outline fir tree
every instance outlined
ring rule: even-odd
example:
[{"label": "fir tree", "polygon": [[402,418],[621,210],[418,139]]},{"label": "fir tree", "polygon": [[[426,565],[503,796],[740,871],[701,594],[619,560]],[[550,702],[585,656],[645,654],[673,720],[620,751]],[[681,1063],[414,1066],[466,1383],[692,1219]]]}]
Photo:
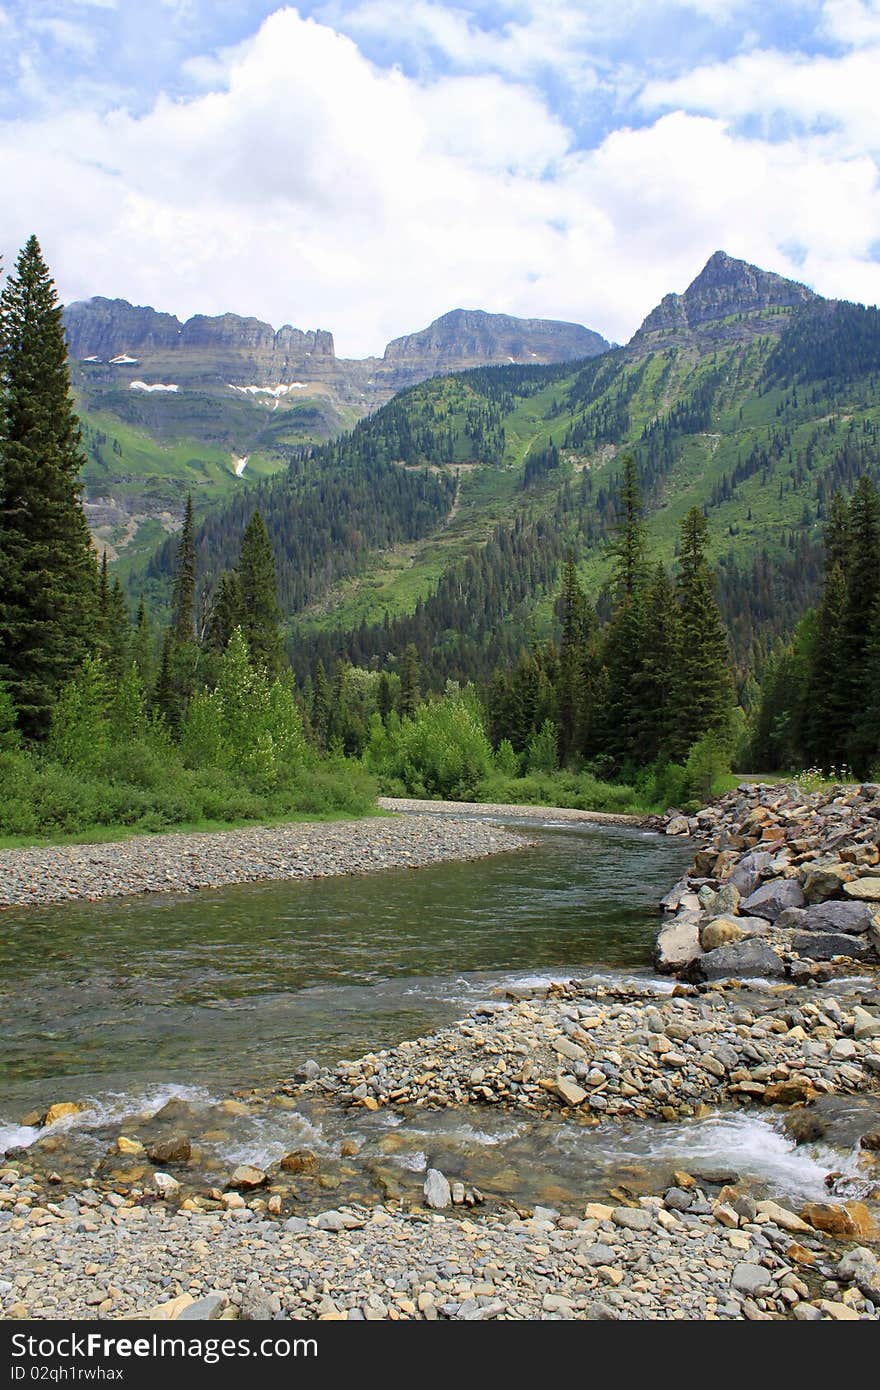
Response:
[{"label": "fir tree", "polygon": [[0,674],[16,706],[20,727],[28,737],[43,738],[49,730],[52,706],[62,687],[71,680],[95,642],[96,570],[80,496],[79,475],[84,462],[78,422],[73,410],[60,306],[37,240],[30,237],[0,298]]},{"label": "fir tree", "polygon": [[682,758],[707,731],[724,731],[732,708],[732,684],[728,664],[728,641],[714,592],[714,578],[706,560],[708,526],[703,512],[695,506],[688,513],[681,526],[679,569],[676,582],[680,627],[680,641],[677,664],[673,678],[672,754]]},{"label": "fir tree", "polygon": [[179,643],[193,641],[196,635],[195,610],[197,574],[192,495],[188,494],[183,524],[178,545],[172,599],[172,630]]},{"label": "fir tree", "polygon": [[263,667],[271,681],[283,670],[285,664],[280,626],[281,612],[278,602],[275,560],[263,517],[258,510],[253,515],[243,536],[238,569],[242,631],[247,642],[251,660],[255,667]]},{"label": "fir tree", "polygon": [[580,740],[584,695],[587,642],[590,632],[587,601],[578,581],[574,553],[569,551],[564,564],[562,586],[558,608],[562,625],[557,688],[559,759],[562,764],[566,763],[578,746]]},{"label": "fir tree", "polygon": [[414,644],[410,643],[404,650],[400,667],[400,717],[413,717],[420,702],[420,686],[421,670],[417,650]]},{"label": "fir tree", "polygon": [[640,679],[645,628],[646,537],[638,475],[634,459],[628,455],[624,460],[624,476],[619,498],[619,516],[609,550],[615,559],[613,586],[614,610],[606,633],[604,659],[607,672],[607,692],[604,713],[604,747],[618,761],[640,761],[645,713],[641,701]]},{"label": "fir tree", "polygon": [[864,708],[866,655],[877,603],[880,598],[880,495],[867,474],[862,474],[856,486],[849,506],[846,572],[846,599],[843,618],[840,677],[836,691],[838,703],[845,704],[849,711],[850,736],[848,740],[848,761],[859,775],[867,775],[866,752],[855,732]]},{"label": "fir tree", "polygon": [[152,690],[154,684],[156,663],[155,656],[155,639],[142,595],[138,605],[136,624],[132,639],[131,650],[132,659],[137,669],[142,688],[146,691]]},{"label": "fir tree", "polygon": [[674,713],[673,682],[678,659],[680,637],[678,615],[673,584],[664,565],[658,563],[645,596],[645,619],[638,688],[638,699],[642,714],[640,762],[651,763],[667,752],[672,738]]},{"label": "fir tree", "polygon": [[224,571],[221,575],[212,607],[206,633],[206,645],[212,650],[219,653],[224,652],[236,627],[242,625],[243,619],[241,593],[237,572],[233,571]]},{"label": "fir tree", "polygon": [[319,661],[314,675],[310,716],[310,720],[314,734],[320,746],[326,746],[328,731],[332,695],[323,663]]}]

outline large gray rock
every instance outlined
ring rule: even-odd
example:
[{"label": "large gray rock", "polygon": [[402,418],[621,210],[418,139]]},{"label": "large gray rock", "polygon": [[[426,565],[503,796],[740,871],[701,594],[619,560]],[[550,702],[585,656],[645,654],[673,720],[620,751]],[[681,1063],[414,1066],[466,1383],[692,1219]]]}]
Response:
[{"label": "large gray rock", "polygon": [[763,941],[757,938],[749,938],[707,952],[694,962],[690,972],[700,979],[709,980],[731,977],[738,978],[781,978],[786,971],[780,956]]},{"label": "large gray rock", "polygon": [[675,973],[687,966],[701,954],[699,934],[700,914],[684,911],[678,913],[660,932],[655,946],[654,961],[655,968],[662,973]]},{"label": "large gray rock", "polygon": [[785,909],[805,907],[805,899],[800,885],[793,879],[774,879],[762,884],[742,902],[742,912],[746,915],[758,916],[774,923]]},{"label": "large gray rock", "polygon": [[765,872],[769,871],[772,860],[772,856],[769,852],[754,850],[744,856],[730,875],[729,882],[738,888],[742,896],[746,897],[754,892],[760,883]]},{"label": "large gray rock", "polygon": [[[807,908],[796,925],[802,930],[817,931],[833,931],[856,935],[867,933],[878,915],[874,905],[868,903],[848,901],[828,901]],[[781,918],[776,925],[783,925]]]},{"label": "large gray rock", "polygon": [[741,1262],[735,1266],[731,1278],[731,1287],[739,1293],[750,1296],[756,1296],[759,1291],[772,1288],[773,1280],[771,1273],[764,1267],[748,1262]]},{"label": "large gray rock", "polygon": [[228,1299],[224,1295],[210,1294],[185,1307],[178,1317],[177,1321],[194,1320],[216,1320],[221,1318],[224,1310],[228,1303]]},{"label": "large gray rock", "polygon": [[791,942],[792,949],[804,958],[814,960],[829,960],[836,956],[847,956],[860,960],[873,956],[873,950],[869,942],[862,937],[835,932],[814,932],[794,933]]},{"label": "large gray rock", "polygon": [[433,1209],[442,1210],[449,1207],[452,1201],[450,1184],[441,1171],[429,1167],[424,1184],[424,1193],[426,1204]]}]

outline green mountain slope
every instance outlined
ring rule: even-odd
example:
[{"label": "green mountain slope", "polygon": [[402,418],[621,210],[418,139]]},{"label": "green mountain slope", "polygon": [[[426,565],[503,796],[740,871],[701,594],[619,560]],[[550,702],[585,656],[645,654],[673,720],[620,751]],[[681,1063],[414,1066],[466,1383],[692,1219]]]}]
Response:
[{"label": "green mountain slope", "polygon": [[[823,522],[831,495],[866,470],[876,472],[880,455],[880,317],[876,310],[822,300],[801,286],[717,253],[683,296],[668,296],[626,347],[575,365],[489,367],[432,380],[407,390],[336,443],[300,454],[292,474],[257,489],[282,574],[282,599],[295,635],[291,646],[300,668],[341,655],[380,660],[414,640],[433,681],[484,675],[553,624],[552,595],[560,558],[568,544],[576,547],[582,581],[599,604],[609,571],[604,542],[614,521],[620,453],[631,449],[642,474],[653,551],[672,562],[679,521],[694,504],[707,510],[726,611],[744,664],[776,633],[788,629],[815,593]],[[204,562],[209,573],[233,563],[250,502],[246,497],[216,514],[201,533]],[[406,493],[387,486],[392,472],[446,485],[442,507],[415,526],[394,516]],[[297,534],[312,499],[323,487],[330,544],[320,561]],[[345,485],[368,466],[380,491],[355,497]],[[168,573],[172,551],[167,545],[151,566],[156,580]]]}]

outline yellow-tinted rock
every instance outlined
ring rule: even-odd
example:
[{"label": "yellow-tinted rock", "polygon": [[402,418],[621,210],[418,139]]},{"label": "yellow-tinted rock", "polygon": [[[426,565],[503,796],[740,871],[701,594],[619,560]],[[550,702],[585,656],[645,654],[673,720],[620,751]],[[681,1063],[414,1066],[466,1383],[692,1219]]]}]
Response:
[{"label": "yellow-tinted rock", "polygon": [[79,1103],[69,1102],[53,1104],[46,1113],[45,1125],[50,1125],[61,1119],[80,1113],[83,1107]]},{"label": "yellow-tinted rock", "polygon": [[870,1211],[863,1203],[853,1201],[841,1206],[819,1203],[808,1203],[801,1211],[801,1218],[814,1228],[834,1236],[843,1237],[856,1237],[862,1239],[874,1239],[878,1233]]},{"label": "yellow-tinted rock", "polygon": [[130,1139],[120,1135],[117,1139],[116,1147],[119,1154],[134,1156],[143,1154],[145,1151],[144,1145],[139,1141]]}]

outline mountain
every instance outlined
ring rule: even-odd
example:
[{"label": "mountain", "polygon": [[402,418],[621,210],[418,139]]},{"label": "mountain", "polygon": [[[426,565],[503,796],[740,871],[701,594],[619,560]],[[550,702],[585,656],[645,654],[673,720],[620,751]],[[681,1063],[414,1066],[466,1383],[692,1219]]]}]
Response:
[{"label": "mountain", "polygon": [[[430,682],[487,677],[495,664],[514,660],[532,636],[554,631],[553,590],[565,548],[574,547],[583,583],[602,607],[610,568],[606,542],[614,524],[621,451],[632,451],[639,467],[653,552],[673,563],[679,522],[693,505],[706,510],[724,607],[741,666],[760,661],[773,637],[789,630],[815,595],[821,562],[822,527],[834,491],[850,488],[862,470],[880,478],[880,312],[859,305],[823,299],[797,284],[716,252],[683,295],[664,298],[627,345],[579,363],[488,366],[435,378],[405,390],[347,435],[296,458],[291,472],[212,512],[201,532],[200,547],[207,576],[233,563],[250,508],[259,502],[275,546],[294,659],[303,675],[321,658],[329,671],[338,657],[385,663],[414,641]],[[174,553],[167,544],[151,562],[151,583],[159,594],[167,584]],[[373,490],[356,497],[350,484],[370,468]],[[424,490],[417,521],[412,485],[419,478]],[[326,536],[319,535],[317,516],[325,516]]]},{"label": "mountain", "polygon": [[670,346],[697,345],[703,349],[727,342],[742,340],[756,333],[765,333],[774,314],[801,307],[817,297],[807,286],[733,258],[720,249],[712,255],[703,269],[682,295],[668,294],[646,318],[627,346],[630,355],[640,355]]},{"label": "mountain", "polygon": [[565,362],[593,357],[608,350],[609,343],[598,334],[577,324],[538,319],[524,319],[472,310],[457,309],[442,316],[420,332],[393,340],[385,349],[382,366],[388,370],[398,389],[435,375],[488,364]]},{"label": "mountain", "polygon": [[337,359],[332,333],[325,330],[304,331],[287,324],[277,330],[261,320],[229,314],[212,317],[197,315],[187,320],[118,299],[97,297],[65,307],[64,318],[73,382],[89,460],[84,479],[86,510],[97,544],[127,564],[155,548],[164,533],[176,526],[187,490],[194,490],[201,509],[215,498],[285,468],[291,447],[331,438],[389,400],[399,389],[443,372],[492,362],[554,362],[588,357],[607,350],[606,340],[580,325],[457,310],[418,333],[389,344],[382,358]]}]

